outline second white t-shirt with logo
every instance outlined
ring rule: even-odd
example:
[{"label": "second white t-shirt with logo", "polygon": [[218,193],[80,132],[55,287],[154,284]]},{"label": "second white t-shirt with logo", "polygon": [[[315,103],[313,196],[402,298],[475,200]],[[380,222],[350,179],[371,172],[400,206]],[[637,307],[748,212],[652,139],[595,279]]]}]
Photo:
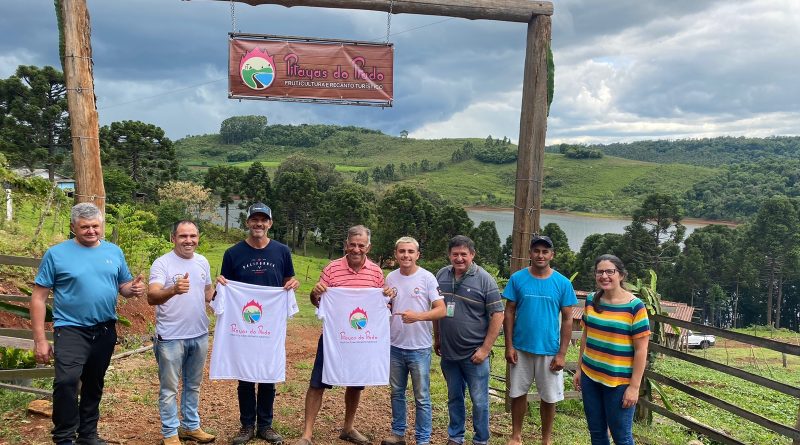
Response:
[{"label": "second white t-shirt with logo", "polygon": [[329,287],[321,299],[317,315],[323,322],[323,346],[324,360],[322,378],[324,384],[339,386],[365,386],[388,385],[389,380],[390,347],[389,310],[381,288],[357,288]]}]

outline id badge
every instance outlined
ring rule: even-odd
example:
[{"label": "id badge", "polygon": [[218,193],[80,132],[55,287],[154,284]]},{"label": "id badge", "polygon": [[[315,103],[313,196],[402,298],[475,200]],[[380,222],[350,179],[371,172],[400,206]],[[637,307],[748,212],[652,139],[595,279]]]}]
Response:
[{"label": "id badge", "polygon": [[455,306],[455,302],[449,302],[447,303],[446,304],[446,316],[449,317],[454,317]]}]

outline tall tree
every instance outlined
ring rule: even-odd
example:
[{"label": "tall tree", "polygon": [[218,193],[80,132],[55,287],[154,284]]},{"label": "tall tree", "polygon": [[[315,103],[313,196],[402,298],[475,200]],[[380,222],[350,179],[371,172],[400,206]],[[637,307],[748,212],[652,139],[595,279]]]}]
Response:
[{"label": "tall tree", "polygon": [[223,143],[230,144],[237,144],[262,136],[267,126],[267,116],[247,115],[249,116],[236,116],[225,119],[221,124],[220,131],[220,135]]},{"label": "tall tree", "polygon": [[472,236],[474,224],[462,206],[455,205],[451,203],[448,203],[443,206],[439,207],[435,214],[429,238],[427,244],[427,251],[426,258],[430,259],[445,256],[447,244],[451,238],[457,235],[461,235]]},{"label": "tall tree", "polygon": [[279,210],[279,213],[284,220],[283,226],[287,227],[291,242],[292,249],[302,244],[305,255],[307,233],[314,230],[318,214],[318,204],[321,194],[317,186],[317,180],[310,171],[305,170],[299,171],[285,171],[276,176],[275,186],[276,206]]},{"label": "tall tree", "polygon": [[163,129],[154,125],[138,121],[122,121],[113,123],[100,129],[101,154],[104,165],[117,166],[126,172],[138,186],[138,192],[145,194],[145,199],[154,201],[159,187],[177,177],[178,165],[172,141],[165,134]]},{"label": "tall tree", "polygon": [[4,80],[0,80],[0,148],[7,154],[8,160],[13,166],[24,166],[31,169],[42,167],[47,168],[50,181],[54,180],[55,171],[65,164],[70,146],[66,94],[63,73],[50,66],[39,68],[35,66],[19,66],[14,75]]},{"label": "tall tree", "polygon": [[[257,161],[252,163],[243,175],[242,180],[240,209],[244,209],[257,202],[262,202],[272,206],[273,195],[271,181],[268,173],[265,167]],[[240,222],[246,221],[246,214],[240,213]]]},{"label": "tall tree", "polygon": [[502,271],[502,248],[496,226],[494,221],[481,221],[478,225],[472,232],[472,238],[475,243],[479,262],[496,265]]},{"label": "tall tree", "polygon": [[551,266],[558,271],[568,277],[572,275],[576,270],[576,254],[570,248],[566,233],[555,223],[549,223],[542,229],[542,234],[551,238],[554,245],[555,256],[551,262]]},{"label": "tall tree", "polygon": [[394,243],[400,236],[414,236],[420,244],[421,251],[430,251],[428,247],[436,214],[434,206],[416,190],[409,186],[397,186],[388,191],[378,203],[378,222],[373,238],[373,254],[379,261],[391,257],[394,247]]},{"label": "tall tree", "polygon": [[667,271],[680,252],[679,244],[683,240],[686,228],[681,223],[682,218],[680,204],[676,198],[670,195],[656,193],[647,196],[640,207],[633,214],[633,221],[624,231],[633,262],[625,265],[637,276],[644,277],[648,269],[652,269],[660,276]]},{"label": "tall tree", "polygon": [[767,293],[767,325],[779,327],[780,313],[780,297],[776,308],[775,301],[776,295],[780,296],[780,290],[788,267],[795,265],[800,254],[800,214],[798,202],[784,197],[773,197],[764,202],[751,226],[748,239],[752,241],[752,246],[761,261]]},{"label": "tall tree", "polygon": [[323,243],[328,250],[329,258],[336,252],[341,252],[349,227],[361,224],[374,228],[376,219],[375,196],[371,191],[361,185],[350,183],[344,183],[329,189],[321,200],[319,212],[319,228]]},{"label": "tall tree", "polygon": [[204,182],[205,187],[211,190],[215,195],[219,197],[219,206],[225,209],[225,218],[224,231],[227,232],[229,228],[230,205],[234,202],[234,199],[242,193],[242,179],[244,175],[244,171],[238,167],[223,165],[208,168]]}]

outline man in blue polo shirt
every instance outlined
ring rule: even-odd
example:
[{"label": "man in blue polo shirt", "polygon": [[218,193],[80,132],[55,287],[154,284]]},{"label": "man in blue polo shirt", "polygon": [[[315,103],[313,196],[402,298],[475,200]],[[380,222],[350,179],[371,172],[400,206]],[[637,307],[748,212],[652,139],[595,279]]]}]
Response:
[{"label": "man in blue polo shirt", "polygon": [[[45,364],[55,357],[55,377],[53,385],[53,441],[58,444],[83,444],[94,445],[107,443],[98,438],[97,427],[105,374],[117,339],[115,330],[117,294],[127,297],[145,295],[145,286],[140,275],[133,279],[120,248],[112,243],[102,240],[104,217],[93,203],[79,203],[72,208],[70,226],[75,238],[53,246],[45,253],[36,276],[30,307],[36,360]],[[53,293],[54,347],[46,340],[44,327],[46,300],[52,288]],[[78,388],[81,400],[78,404]]]},{"label": "man in blue polo shirt", "polygon": [[528,405],[526,396],[534,380],[540,397],[540,414],[542,425],[542,444],[550,445],[556,402],[564,400],[563,368],[572,330],[572,315],[571,308],[577,301],[571,281],[549,266],[554,254],[554,244],[548,236],[532,236],[529,250],[531,266],[513,273],[502,294],[507,300],[504,324],[504,333],[506,348],[506,358],[509,365],[509,396],[512,400],[512,435],[506,445],[522,445],[522,424]]}]

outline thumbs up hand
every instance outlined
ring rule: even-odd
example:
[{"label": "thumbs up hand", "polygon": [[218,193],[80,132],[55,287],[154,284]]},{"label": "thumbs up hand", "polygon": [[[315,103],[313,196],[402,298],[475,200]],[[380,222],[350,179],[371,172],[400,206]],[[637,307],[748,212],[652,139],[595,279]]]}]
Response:
[{"label": "thumbs up hand", "polygon": [[131,284],[131,288],[132,295],[136,297],[140,297],[145,295],[145,285],[143,281],[143,277],[141,273],[134,278]]},{"label": "thumbs up hand", "polygon": [[174,284],[174,290],[176,295],[183,294],[188,292],[190,288],[189,274],[187,271],[184,276],[181,277],[180,275],[176,276]]}]

